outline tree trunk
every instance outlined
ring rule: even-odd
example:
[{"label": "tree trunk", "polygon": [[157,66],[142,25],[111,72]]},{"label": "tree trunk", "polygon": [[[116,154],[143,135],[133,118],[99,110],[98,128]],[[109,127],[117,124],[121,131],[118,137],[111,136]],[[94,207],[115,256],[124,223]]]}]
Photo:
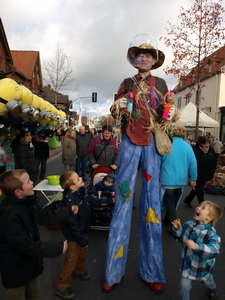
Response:
[{"label": "tree trunk", "polygon": [[200,107],[201,93],[201,89],[200,84],[199,82],[198,87],[196,93],[196,120],[195,135],[195,140],[196,142],[199,134],[199,119]]}]

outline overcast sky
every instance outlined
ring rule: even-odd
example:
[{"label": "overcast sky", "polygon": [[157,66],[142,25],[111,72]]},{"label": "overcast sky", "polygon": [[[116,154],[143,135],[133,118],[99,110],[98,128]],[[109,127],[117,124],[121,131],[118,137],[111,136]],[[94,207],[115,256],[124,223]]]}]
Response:
[{"label": "overcast sky", "polygon": [[[146,33],[155,37],[165,36],[168,21],[175,25],[181,5],[188,9],[191,0],[161,0],[155,1],[147,0],[42,0],[1,0],[1,10],[0,14],[8,41],[11,50],[35,50],[40,52],[41,60],[54,57],[57,44],[59,43],[65,54],[69,56],[75,80],[68,86],[63,88],[63,93],[68,94],[71,101],[81,97],[91,97],[82,100],[83,108],[83,114],[100,115],[109,113],[109,108],[113,101],[113,96],[123,79],[134,75],[136,71],[129,63],[126,58],[126,54],[131,38],[140,33]],[[152,75],[163,77],[171,90],[178,83],[173,76],[166,76],[162,68],[152,71]],[[158,48],[164,52],[166,57],[164,66],[169,65],[172,57],[171,49],[165,47],[164,43],[159,41]],[[98,92],[98,103],[92,103],[91,99],[92,92]],[[76,107],[78,108],[79,101],[75,101]]]}]

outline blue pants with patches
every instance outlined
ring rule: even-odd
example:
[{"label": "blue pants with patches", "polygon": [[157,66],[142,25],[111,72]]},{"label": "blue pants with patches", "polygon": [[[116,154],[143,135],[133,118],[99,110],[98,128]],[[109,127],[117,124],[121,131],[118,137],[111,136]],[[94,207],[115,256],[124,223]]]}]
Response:
[{"label": "blue pants with patches", "polygon": [[152,136],[150,146],[138,146],[132,143],[127,135],[123,134],[122,140],[119,151],[118,166],[115,185],[116,189],[116,202],[115,209],[111,223],[108,242],[106,267],[105,276],[105,283],[109,286],[120,282],[125,272],[125,267],[127,259],[132,214],[133,198],[138,165],[141,157],[142,183],[142,188],[140,202],[139,237],[140,245],[140,277],[147,282],[156,282],[165,283],[165,279],[162,248],[161,208],[159,196],[159,174],[161,161],[161,157],[156,150],[154,137]]}]

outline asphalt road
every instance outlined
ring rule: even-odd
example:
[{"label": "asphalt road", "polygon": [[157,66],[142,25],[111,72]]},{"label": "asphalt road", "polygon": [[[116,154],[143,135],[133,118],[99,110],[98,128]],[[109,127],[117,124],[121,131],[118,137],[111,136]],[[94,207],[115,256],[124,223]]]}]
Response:
[{"label": "asphalt road", "polygon": [[[104,281],[104,274],[108,231],[91,230],[89,234],[89,250],[87,262],[87,271],[92,274],[90,280],[84,281],[73,278],[71,288],[75,294],[74,299],[93,300],[122,300],[120,299],[133,300],[139,299],[146,300],[179,300],[179,254],[181,245],[173,239],[171,235],[167,233],[168,227],[163,224],[163,238],[164,260],[167,283],[163,294],[155,294],[143,280],[139,277],[138,246],[138,235],[139,201],[141,181],[140,170],[138,173],[135,193],[136,197],[135,204],[133,211],[132,228],[131,232],[129,252],[125,276],[120,284],[115,287],[112,292],[106,294],[101,291],[101,285]],[[53,288],[59,274],[61,264],[63,256],[57,258],[44,260],[45,268],[43,275],[41,277],[41,285],[42,291],[41,300],[59,300],[60,298],[53,293]],[[225,237],[224,216],[218,223],[216,227],[218,234],[222,237],[221,252],[218,257],[215,272],[215,280],[217,284],[217,292],[219,300],[225,299],[225,286],[224,282],[225,264]],[[46,176],[60,174],[64,171],[61,162],[61,155],[59,154],[54,157],[50,158],[48,163]],[[42,240],[47,241],[64,240],[61,230],[51,230],[44,226],[40,226],[40,230]],[[200,300],[208,299],[205,287],[201,282],[194,282],[191,294],[191,299],[196,300]],[[193,218],[194,209],[186,207],[182,202],[178,210],[178,215],[183,222]],[[205,199],[215,202],[220,205],[224,210],[225,202],[225,196],[212,195],[206,194]],[[7,300],[4,289],[0,284],[0,300]],[[185,188],[184,196],[190,191],[190,185]],[[195,199],[192,205],[197,206],[197,200]],[[42,202],[46,202],[41,195],[39,195]]]}]

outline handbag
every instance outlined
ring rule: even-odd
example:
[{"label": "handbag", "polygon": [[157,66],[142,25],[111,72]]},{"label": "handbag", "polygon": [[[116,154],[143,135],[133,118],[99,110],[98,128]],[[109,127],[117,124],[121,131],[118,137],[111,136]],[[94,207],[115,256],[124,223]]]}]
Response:
[{"label": "handbag", "polygon": [[154,128],[155,134],[154,132],[156,146],[158,153],[163,156],[167,155],[171,152],[172,148],[172,145],[171,140],[168,135],[162,128],[159,123],[158,123],[154,121]]},{"label": "handbag", "polygon": [[[154,114],[152,108],[149,107],[148,103],[146,103],[146,106],[151,117],[154,125],[154,132],[156,148],[159,154],[163,156],[167,155],[171,152],[172,148],[172,143],[170,138],[166,132],[159,123],[155,120]],[[136,84],[138,88],[142,91],[143,95],[143,99],[147,102],[146,96],[140,85],[136,80],[134,76],[132,79]]]}]

